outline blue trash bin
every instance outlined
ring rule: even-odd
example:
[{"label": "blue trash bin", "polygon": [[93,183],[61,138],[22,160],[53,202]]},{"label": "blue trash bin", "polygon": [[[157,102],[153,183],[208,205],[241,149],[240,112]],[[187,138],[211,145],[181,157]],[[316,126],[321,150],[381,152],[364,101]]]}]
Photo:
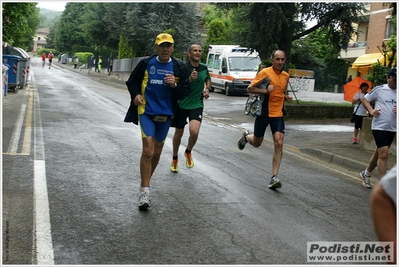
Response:
[{"label": "blue trash bin", "polygon": [[8,64],[10,67],[8,74],[8,87],[11,92],[17,93],[20,85],[19,76],[19,70],[20,72],[19,65],[20,57],[15,55],[7,55],[3,54],[3,63]]},{"label": "blue trash bin", "polygon": [[23,88],[27,85],[30,68],[30,57],[26,51],[21,48],[12,46],[5,46],[7,47],[3,47],[3,54],[8,55],[15,55],[20,57],[20,60],[18,64],[19,66],[18,77],[19,75],[19,88]]}]

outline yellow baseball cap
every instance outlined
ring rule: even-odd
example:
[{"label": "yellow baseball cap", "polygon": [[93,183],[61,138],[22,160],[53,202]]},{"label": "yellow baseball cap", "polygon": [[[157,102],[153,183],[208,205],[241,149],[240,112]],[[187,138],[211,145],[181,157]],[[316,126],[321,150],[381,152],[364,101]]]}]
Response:
[{"label": "yellow baseball cap", "polygon": [[157,45],[159,45],[166,42],[171,43],[173,44],[174,42],[173,38],[170,34],[164,33],[159,34],[156,38],[155,43]]}]

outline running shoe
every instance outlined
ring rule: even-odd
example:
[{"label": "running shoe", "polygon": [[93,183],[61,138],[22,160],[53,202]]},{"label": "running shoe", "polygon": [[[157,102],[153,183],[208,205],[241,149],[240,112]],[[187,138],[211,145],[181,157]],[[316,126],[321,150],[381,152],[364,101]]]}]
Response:
[{"label": "running shoe", "polygon": [[279,179],[274,175],[273,175],[271,179],[268,187],[271,189],[281,188],[282,186],[282,185]]},{"label": "running shoe", "polygon": [[176,159],[177,160],[172,159],[172,162],[170,168],[171,172],[176,173],[178,172],[178,160]]},{"label": "running shoe", "polygon": [[138,204],[139,210],[147,210],[148,207],[150,207],[150,196],[148,191],[141,191],[140,194],[139,200]]},{"label": "running shoe", "polygon": [[186,165],[188,168],[192,168],[194,166],[194,162],[191,155],[191,152],[189,153],[184,152],[184,153],[186,160]]},{"label": "running shoe", "polygon": [[363,183],[363,186],[367,188],[371,189],[370,178],[372,176],[367,176],[365,173],[365,171],[361,171],[359,175]]},{"label": "running shoe", "polygon": [[245,131],[242,136],[238,141],[238,148],[241,150],[243,150],[245,146],[248,141],[246,140],[246,136],[250,134],[249,133],[248,131]]}]

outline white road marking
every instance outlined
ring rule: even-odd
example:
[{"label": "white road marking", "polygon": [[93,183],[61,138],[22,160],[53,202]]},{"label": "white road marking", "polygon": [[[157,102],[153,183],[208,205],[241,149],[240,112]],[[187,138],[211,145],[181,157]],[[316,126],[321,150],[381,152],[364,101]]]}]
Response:
[{"label": "white road marking", "polygon": [[[54,256],[51,231],[49,204],[47,187],[46,174],[44,151],[44,147],[40,106],[39,96],[36,85],[33,82],[34,100],[34,158],[34,210],[35,222],[33,235],[35,246],[35,250],[36,262],[34,258],[33,261],[38,265],[54,265]],[[34,81],[34,76],[32,71],[32,78]]]}]

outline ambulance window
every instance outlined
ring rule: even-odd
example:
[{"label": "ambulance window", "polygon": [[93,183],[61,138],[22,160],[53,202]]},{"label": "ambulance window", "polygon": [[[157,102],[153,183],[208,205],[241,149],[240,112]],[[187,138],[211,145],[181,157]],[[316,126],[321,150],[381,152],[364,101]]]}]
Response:
[{"label": "ambulance window", "polygon": [[226,58],[223,58],[222,65],[222,69],[225,67],[227,71],[227,63]]},{"label": "ambulance window", "polygon": [[220,55],[215,55],[215,59],[213,67],[215,69],[219,69],[220,67],[220,61],[221,61],[220,59]]},{"label": "ambulance window", "polygon": [[209,54],[208,56],[208,60],[207,64],[208,68],[212,68],[214,59],[214,54]]}]

